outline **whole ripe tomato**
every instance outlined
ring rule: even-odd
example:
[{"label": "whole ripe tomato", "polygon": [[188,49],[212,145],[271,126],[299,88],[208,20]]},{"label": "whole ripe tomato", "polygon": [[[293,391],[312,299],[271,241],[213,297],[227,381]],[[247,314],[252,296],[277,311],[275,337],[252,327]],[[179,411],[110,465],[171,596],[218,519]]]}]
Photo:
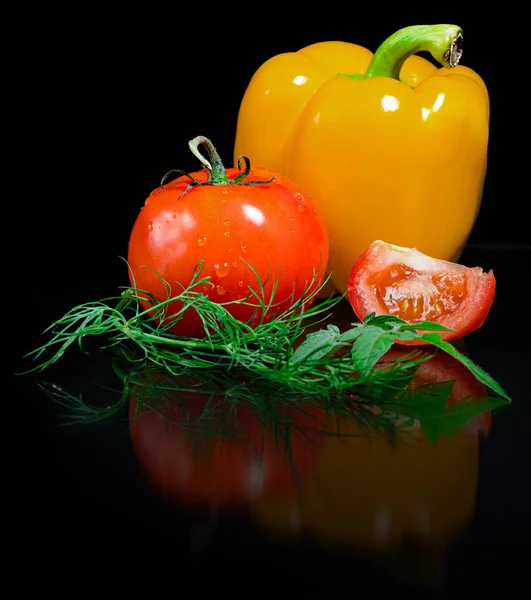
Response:
[{"label": "whole ripe tomato", "polygon": [[[289,431],[280,434],[278,438],[259,424],[253,412],[242,404],[233,407],[233,418],[229,421],[226,415],[209,416],[207,429],[200,424],[206,422],[201,417],[207,407],[211,408],[217,403],[210,393],[188,391],[171,393],[162,402],[158,401],[150,410],[138,402],[146,399],[146,392],[138,387],[129,400],[130,437],[135,454],[150,484],[168,501],[201,508],[215,507],[225,511],[239,510],[251,500],[263,497],[280,497],[289,493],[294,489],[300,478],[315,460],[319,449],[319,442],[311,440],[314,432],[319,430],[320,415],[311,411],[291,411]],[[228,430],[229,435],[207,430],[218,425]],[[163,385],[169,387],[168,379],[165,375]],[[189,377],[188,385],[193,387],[194,383]]]},{"label": "whole ripe tomato", "polygon": [[[204,169],[180,177],[154,190],[147,199],[133,226],[129,242],[128,257],[131,285],[153,295],[161,302],[169,297],[163,279],[169,284],[173,297],[189,284],[200,261],[205,264],[200,277],[208,276],[211,283],[197,286],[194,291],[205,293],[214,303],[228,303],[226,307],[235,318],[255,326],[262,318],[269,321],[275,312],[287,309],[295,302],[312,294],[323,282],[328,260],[329,242],[325,223],[312,197],[290,180],[267,169],[251,168],[248,160],[242,157],[246,167],[243,171],[233,168],[225,169],[215,149],[207,138],[200,136],[189,142],[190,150],[206,165]],[[205,337],[205,331],[197,312],[191,307],[169,330],[176,334],[192,337]],[[259,294],[266,305],[273,299],[273,308],[267,311],[256,310],[260,303],[249,291]],[[182,308],[181,302],[172,302],[167,317],[174,315]],[[205,146],[209,156],[208,161],[197,151],[200,144]],[[147,309],[152,305],[143,299],[142,306]],[[234,302],[249,297],[247,304]],[[309,307],[314,296],[304,306]]]},{"label": "whole ripe tomato", "polygon": [[[468,267],[455,263],[430,257],[415,249],[397,246],[376,240],[361,254],[352,267],[348,287],[349,300],[355,313],[360,320],[370,313],[395,315],[413,324],[425,321],[434,321],[454,331],[441,333],[442,339],[448,341],[460,339],[483,325],[494,300],[496,281],[492,271],[485,272],[479,267]],[[408,345],[420,345],[426,343],[420,340],[399,342]]]}]

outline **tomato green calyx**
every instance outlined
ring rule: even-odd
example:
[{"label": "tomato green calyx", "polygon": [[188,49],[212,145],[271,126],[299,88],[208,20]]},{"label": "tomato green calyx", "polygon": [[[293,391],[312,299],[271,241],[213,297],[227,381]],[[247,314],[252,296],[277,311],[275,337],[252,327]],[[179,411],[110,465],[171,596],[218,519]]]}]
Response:
[{"label": "tomato green calyx", "polygon": [[424,25],[410,26],[399,30],[384,41],[377,49],[364,75],[360,76],[343,75],[358,79],[364,79],[376,77],[388,77],[398,80],[402,66],[410,55],[423,51],[428,51],[443,67],[454,68],[458,64],[462,56],[463,36],[462,30],[459,26],[448,24],[439,24],[435,25]]},{"label": "tomato green calyx", "polygon": [[[163,185],[170,175],[175,174],[187,177],[192,181],[180,197],[185,195],[192,189],[197,186],[220,185],[228,185],[232,184],[243,185],[261,185],[270,183],[274,180],[274,176],[267,180],[243,180],[249,175],[251,168],[250,160],[244,156],[238,157],[238,166],[240,173],[231,178],[228,177],[226,170],[217,151],[210,140],[203,136],[198,136],[190,141],[188,145],[193,154],[198,158],[208,172],[208,181],[203,181],[199,180],[189,173],[179,170],[173,169],[164,176],[161,185]],[[208,155],[208,159],[203,156],[199,150],[201,144],[206,147]]]}]

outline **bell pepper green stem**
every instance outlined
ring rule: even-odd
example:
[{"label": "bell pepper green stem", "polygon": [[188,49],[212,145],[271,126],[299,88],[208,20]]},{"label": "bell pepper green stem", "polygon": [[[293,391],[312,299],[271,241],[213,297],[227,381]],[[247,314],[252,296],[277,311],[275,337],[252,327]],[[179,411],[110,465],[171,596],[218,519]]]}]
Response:
[{"label": "bell pepper green stem", "polygon": [[421,51],[428,51],[443,67],[452,68],[458,64],[462,54],[463,33],[461,28],[455,25],[444,24],[424,25],[410,26],[399,30],[384,41],[377,49],[366,72],[361,78],[386,77],[393,78],[398,80],[402,66],[408,57]]},{"label": "bell pepper green stem", "polygon": [[[205,166],[209,172],[209,184],[221,185],[230,183],[224,166],[215,148],[210,140],[203,136],[198,136],[189,142],[189,147],[192,152],[201,162]],[[199,148],[200,144],[206,147],[209,160],[208,160],[200,153]]]}]

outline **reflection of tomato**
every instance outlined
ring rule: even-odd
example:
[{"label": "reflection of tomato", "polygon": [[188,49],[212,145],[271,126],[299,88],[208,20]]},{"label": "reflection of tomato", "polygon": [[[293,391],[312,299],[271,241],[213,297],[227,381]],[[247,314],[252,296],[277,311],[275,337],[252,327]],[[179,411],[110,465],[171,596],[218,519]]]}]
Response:
[{"label": "reflection of tomato", "polygon": [[[492,271],[486,273],[479,267],[469,267],[430,257],[414,249],[400,247],[376,240],[356,261],[352,268],[349,284],[349,299],[356,315],[361,319],[370,313],[395,315],[411,323],[416,323],[426,320],[434,321],[455,331],[441,333],[442,338],[447,341],[459,339],[479,328],[484,322],[493,302],[496,284]],[[407,345],[426,344],[421,341],[408,341]]]},{"label": "reflection of tomato", "polygon": [[[328,260],[328,235],[324,221],[311,197],[291,181],[268,170],[255,168],[238,184],[228,182],[241,172],[234,168],[224,169],[216,154],[209,157],[216,174],[206,169],[189,174],[203,184],[186,191],[191,182],[190,176],[182,176],[152,192],[136,220],[130,237],[128,257],[133,285],[152,294],[160,300],[166,300],[167,291],[159,275],[167,281],[175,293],[183,290],[177,283],[187,287],[200,260],[205,262],[201,277],[209,276],[212,285],[199,285],[194,291],[205,293],[214,302],[230,302],[248,297],[250,288],[260,295],[266,304],[274,297],[274,309],[286,309],[303,295],[316,290],[323,280]],[[191,308],[171,330],[176,334],[197,337],[204,337],[204,328],[195,310]],[[238,319],[255,323],[259,320],[258,301],[251,296],[248,304],[227,305],[227,309]],[[167,316],[175,314],[180,308],[180,303],[173,302]],[[258,284],[257,275],[263,284],[262,291]]]},{"label": "reflection of tomato", "polygon": [[[231,437],[198,429],[194,434],[183,427],[201,423],[200,417],[211,398],[204,393],[179,393],[179,402],[170,402],[153,410],[138,410],[135,398],[130,399],[130,432],[133,448],[143,469],[151,483],[163,496],[171,500],[204,507],[237,508],[266,494],[271,495],[285,494],[297,483],[301,475],[315,458],[319,444],[310,442],[299,429],[306,427],[314,429],[320,421],[299,411],[291,412],[293,427],[285,439],[281,433],[278,440],[261,426],[250,411],[242,406],[235,408],[236,423],[231,426]],[[216,416],[209,419],[210,427],[216,426]]]},{"label": "reflection of tomato", "polygon": [[[448,398],[447,405],[449,407],[464,399],[477,399],[488,395],[486,387],[461,363],[443,351],[429,348],[420,356],[433,356],[428,360],[419,364],[416,374],[408,386],[413,389],[426,384],[453,381],[453,386]],[[491,427],[491,411],[485,411],[473,419],[466,427],[475,431],[487,434]],[[381,362],[391,362],[410,353],[410,350],[395,346],[382,357]]]},{"label": "reflection of tomato", "polygon": [[[308,536],[326,546],[343,548],[350,547],[374,555],[404,555],[405,547],[418,546],[425,549],[446,547],[469,523],[474,511],[478,478],[479,432],[490,429],[490,417],[475,420],[458,430],[450,437],[442,436],[437,443],[428,440],[418,425],[405,428],[392,444],[383,431],[369,430],[354,420],[331,416],[329,424],[330,430],[338,435],[326,437],[316,464],[307,474],[298,494],[279,501],[258,500],[252,504],[252,513],[257,522],[272,534],[291,537]],[[449,405],[470,396],[472,400],[486,395],[485,387],[475,380],[469,379],[467,370],[454,359],[441,353],[423,364],[411,387],[429,383],[457,379]],[[402,347],[394,347],[385,360],[394,360],[410,351]]]}]

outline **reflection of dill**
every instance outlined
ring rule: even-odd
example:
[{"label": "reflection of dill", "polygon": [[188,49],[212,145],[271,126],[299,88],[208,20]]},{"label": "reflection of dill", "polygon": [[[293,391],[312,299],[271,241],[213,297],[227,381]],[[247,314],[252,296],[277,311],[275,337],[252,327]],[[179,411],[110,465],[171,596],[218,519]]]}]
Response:
[{"label": "reflection of dill", "polygon": [[[344,437],[345,433],[339,430],[331,430],[327,424],[330,415],[355,422],[368,435],[377,432],[386,436],[390,443],[413,424],[419,424],[428,437],[435,440],[442,435],[451,435],[479,414],[507,403],[502,397],[462,398],[450,407],[448,403],[455,381],[449,380],[412,387],[411,359],[397,360],[389,370],[389,363],[379,363],[373,371],[382,377],[382,385],[375,385],[376,378],[371,378],[371,386],[364,391],[363,384],[358,385],[355,393],[332,396],[324,399],[311,394],[296,394],[291,388],[274,385],[267,379],[254,378],[248,381],[229,372],[216,374],[213,378],[209,372],[199,372],[191,376],[175,376],[162,368],[149,364],[133,365],[122,358],[113,358],[114,371],[121,383],[120,389],[115,390],[117,400],[104,406],[93,405],[80,395],[71,394],[56,384],[41,381],[38,385],[53,400],[68,409],[67,422],[73,424],[87,424],[96,422],[117,414],[126,407],[130,407],[129,418],[136,418],[152,411],[177,426],[194,441],[201,443],[215,437],[244,442],[238,420],[243,411],[248,412],[264,431],[273,436],[279,445],[287,444],[293,436],[309,437],[315,441],[313,434]],[[304,428],[299,424],[304,419]]]}]

